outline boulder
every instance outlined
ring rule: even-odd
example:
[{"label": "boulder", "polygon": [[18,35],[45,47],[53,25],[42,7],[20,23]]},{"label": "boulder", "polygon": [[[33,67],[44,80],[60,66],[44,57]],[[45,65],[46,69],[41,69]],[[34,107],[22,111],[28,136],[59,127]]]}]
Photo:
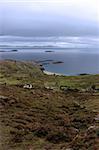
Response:
[{"label": "boulder", "polygon": [[23,88],[28,89],[32,89],[33,88],[32,84],[25,84],[23,87]]}]

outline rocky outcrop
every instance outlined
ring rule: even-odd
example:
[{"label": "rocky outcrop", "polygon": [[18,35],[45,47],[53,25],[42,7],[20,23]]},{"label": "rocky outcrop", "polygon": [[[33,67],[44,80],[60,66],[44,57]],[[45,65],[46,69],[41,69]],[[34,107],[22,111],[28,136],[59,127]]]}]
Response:
[{"label": "rocky outcrop", "polygon": [[22,87],[25,89],[32,89],[33,88],[32,84],[26,84]]}]

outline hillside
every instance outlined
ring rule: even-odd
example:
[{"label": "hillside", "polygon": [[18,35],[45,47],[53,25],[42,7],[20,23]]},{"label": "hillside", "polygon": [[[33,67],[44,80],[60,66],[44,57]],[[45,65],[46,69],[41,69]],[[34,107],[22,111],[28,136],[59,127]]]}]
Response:
[{"label": "hillside", "polygon": [[46,75],[42,71],[39,65],[33,62],[23,62],[8,60],[0,61],[0,150],[98,150],[99,144],[99,82],[99,75],[92,75],[70,76]]}]

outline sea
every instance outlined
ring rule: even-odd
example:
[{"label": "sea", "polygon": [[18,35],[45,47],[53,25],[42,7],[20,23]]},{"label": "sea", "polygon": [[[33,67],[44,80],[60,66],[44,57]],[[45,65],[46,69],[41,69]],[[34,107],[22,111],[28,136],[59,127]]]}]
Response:
[{"label": "sea", "polygon": [[[33,60],[42,63],[46,71],[53,72],[65,75],[70,75],[89,74],[99,74],[99,37],[97,36],[60,36],[40,37],[31,37],[13,36],[9,36],[1,35],[0,38],[0,60],[10,59],[23,61],[24,60],[28,61]],[[62,62],[60,63],[54,63],[56,62]]]}]

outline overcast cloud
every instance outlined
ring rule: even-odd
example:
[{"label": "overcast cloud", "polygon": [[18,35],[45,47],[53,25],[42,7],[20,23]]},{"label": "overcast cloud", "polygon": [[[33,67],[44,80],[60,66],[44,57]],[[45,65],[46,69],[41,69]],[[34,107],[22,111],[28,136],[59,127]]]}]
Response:
[{"label": "overcast cloud", "polygon": [[33,36],[58,36],[66,35],[64,36],[71,35],[69,36],[86,35],[99,35],[99,13],[98,8],[99,4],[99,0],[0,0],[0,34],[9,35]]}]

